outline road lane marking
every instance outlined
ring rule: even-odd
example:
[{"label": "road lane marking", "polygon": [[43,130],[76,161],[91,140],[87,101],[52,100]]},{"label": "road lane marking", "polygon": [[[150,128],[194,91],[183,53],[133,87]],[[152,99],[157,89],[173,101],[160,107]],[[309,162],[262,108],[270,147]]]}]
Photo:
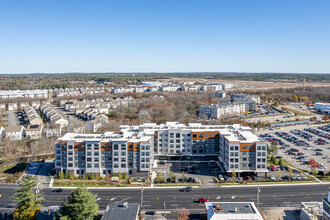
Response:
[{"label": "road lane marking", "polygon": [[147,205],[143,204],[144,207],[148,207],[146,206],[150,207],[152,205]]},{"label": "road lane marking", "polygon": [[110,202],[111,201],[112,201],[116,199],[117,198],[111,198]]},{"label": "road lane marking", "polygon": [[180,206],[177,204],[173,204],[170,206]]}]

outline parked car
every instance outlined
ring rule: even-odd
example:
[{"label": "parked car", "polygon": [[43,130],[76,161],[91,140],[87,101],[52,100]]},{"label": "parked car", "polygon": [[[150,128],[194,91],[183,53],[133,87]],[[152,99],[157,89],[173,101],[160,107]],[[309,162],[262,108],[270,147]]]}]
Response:
[{"label": "parked car", "polygon": [[159,161],[158,164],[162,164],[161,165],[165,164],[165,161]]},{"label": "parked car", "polygon": [[199,197],[198,202],[201,203],[209,202],[209,200],[205,198],[200,198]]},{"label": "parked car", "polygon": [[275,181],[276,179],[274,176],[270,175],[269,178],[270,180]]},{"label": "parked car", "polygon": [[218,178],[220,181],[224,181],[224,177],[221,175],[219,175]]},{"label": "parked car", "polygon": [[316,152],[316,156],[323,156],[323,153],[319,152]]},{"label": "parked car", "polygon": [[250,176],[246,176],[246,180],[248,181],[252,181],[252,178]]}]

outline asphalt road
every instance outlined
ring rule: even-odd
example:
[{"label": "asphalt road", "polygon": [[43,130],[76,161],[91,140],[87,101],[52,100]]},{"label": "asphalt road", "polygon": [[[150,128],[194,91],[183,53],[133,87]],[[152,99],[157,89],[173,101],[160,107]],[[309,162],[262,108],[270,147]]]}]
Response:
[{"label": "asphalt road", "polygon": [[[224,187],[216,187],[214,188],[197,188],[190,192],[179,192],[179,189],[157,189],[153,188],[145,189],[143,193],[143,208],[146,210],[164,210],[164,206],[167,211],[176,210],[174,209],[184,207],[189,210],[203,212],[205,206],[196,202],[197,198],[204,197],[209,198],[210,201],[231,201],[235,202],[244,201],[257,202],[257,187],[236,187],[232,188]],[[327,195],[329,184],[316,184],[318,185],[270,186],[260,186],[260,208],[279,207],[300,207],[300,203],[304,201],[320,201]],[[98,194],[97,198],[101,210],[104,210],[108,204],[113,203],[127,202],[140,203],[141,199],[141,189],[93,189],[92,192]],[[41,190],[45,199],[43,205],[47,206],[54,205],[60,205],[66,201],[72,189],[64,189],[63,192],[57,193],[48,188]],[[14,187],[2,186],[0,188],[1,195],[0,200],[0,212],[7,210],[15,207],[15,202],[12,197],[14,191]]]}]

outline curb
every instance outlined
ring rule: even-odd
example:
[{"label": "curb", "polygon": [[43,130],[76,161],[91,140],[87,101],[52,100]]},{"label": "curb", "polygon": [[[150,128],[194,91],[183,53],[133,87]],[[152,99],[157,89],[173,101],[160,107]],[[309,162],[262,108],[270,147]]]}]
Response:
[{"label": "curb", "polygon": [[[330,184],[330,182],[323,182],[321,183],[301,183],[285,184],[260,184],[259,187],[270,186],[293,186],[310,185],[317,185]],[[221,186],[219,187],[226,188],[233,188],[238,187],[236,188],[243,187],[256,187],[259,185],[255,184],[253,185],[235,185]]]}]

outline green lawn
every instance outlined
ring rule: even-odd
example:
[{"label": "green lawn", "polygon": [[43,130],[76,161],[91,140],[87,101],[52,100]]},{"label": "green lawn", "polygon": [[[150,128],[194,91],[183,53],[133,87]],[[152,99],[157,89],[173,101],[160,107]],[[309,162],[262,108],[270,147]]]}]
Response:
[{"label": "green lawn", "polygon": [[107,182],[103,181],[71,181],[69,180],[65,181],[61,181],[55,180],[53,184],[53,187],[127,187],[128,185],[129,184],[125,182],[117,183],[112,183],[108,184]]},{"label": "green lawn", "polygon": [[293,113],[297,113],[298,115],[305,116],[312,116],[314,115],[304,112],[298,110],[285,107],[287,110]]}]

